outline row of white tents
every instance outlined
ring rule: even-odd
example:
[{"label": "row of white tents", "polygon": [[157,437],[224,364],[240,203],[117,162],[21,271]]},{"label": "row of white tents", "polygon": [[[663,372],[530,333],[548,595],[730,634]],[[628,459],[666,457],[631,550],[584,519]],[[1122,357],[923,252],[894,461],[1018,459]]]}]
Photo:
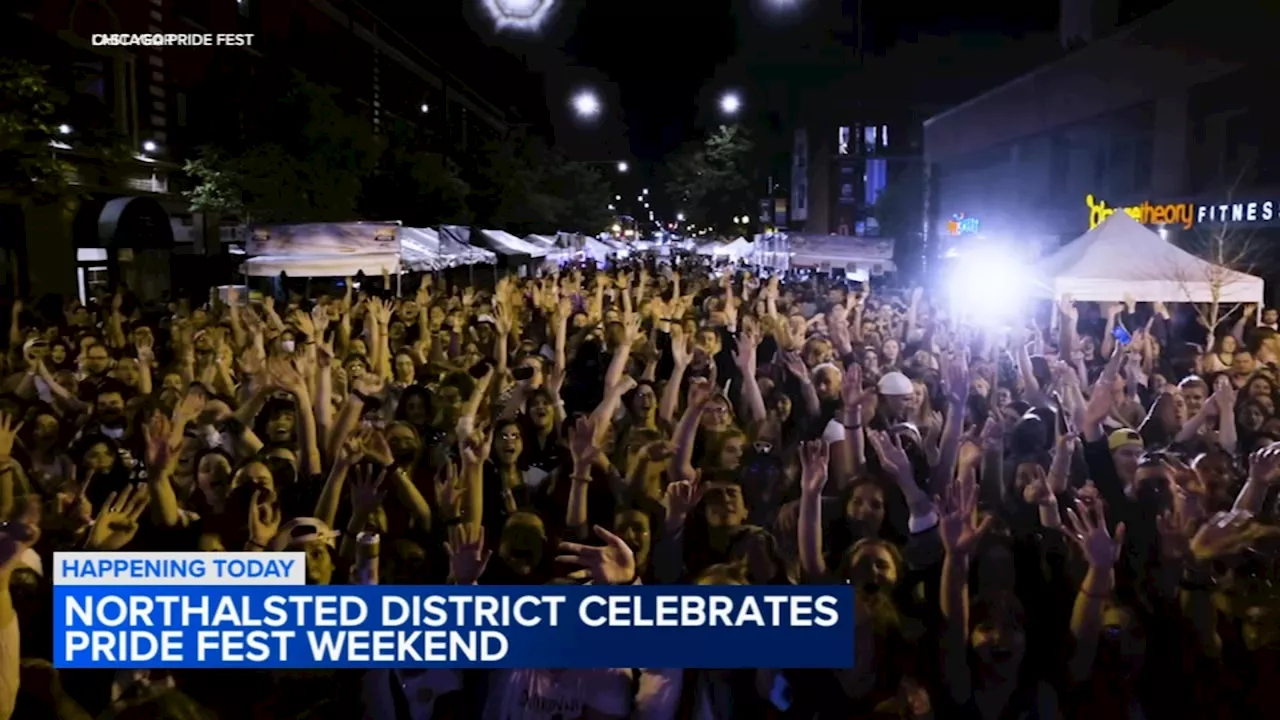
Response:
[{"label": "row of white tents", "polygon": [[602,262],[627,251],[621,244],[572,233],[519,237],[501,230],[476,229],[460,226],[442,226],[435,228],[414,228],[392,223],[314,223],[255,227],[246,243],[247,259],[240,270],[249,277],[275,277],[282,273],[294,277],[348,277],[361,273],[372,275],[408,272],[436,272],[462,266],[508,264],[518,266],[556,265],[575,260],[591,259]]}]

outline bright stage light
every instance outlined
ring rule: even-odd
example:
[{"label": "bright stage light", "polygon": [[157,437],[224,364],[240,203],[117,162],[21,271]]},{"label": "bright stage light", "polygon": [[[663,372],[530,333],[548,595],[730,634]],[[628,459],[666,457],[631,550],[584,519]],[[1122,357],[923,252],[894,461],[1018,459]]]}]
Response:
[{"label": "bright stage light", "polygon": [[726,115],[732,116],[737,114],[741,110],[742,102],[738,94],[730,92],[723,95],[720,101],[720,109]]},{"label": "bright stage light", "polygon": [[482,0],[482,4],[490,16],[497,30],[509,29],[534,32],[540,30],[554,10],[558,0]]},{"label": "bright stage light", "polygon": [[601,104],[599,99],[594,92],[587,90],[583,90],[575,95],[572,102],[575,113],[580,117],[586,119],[596,118],[601,113]]},{"label": "bright stage light", "polygon": [[1015,255],[1010,250],[995,247],[969,248],[953,259],[949,274],[949,289],[953,314],[981,324],[1003,325],[1021,315],[1027,298],[1026,274],[1029,268],[1014,259]]}]

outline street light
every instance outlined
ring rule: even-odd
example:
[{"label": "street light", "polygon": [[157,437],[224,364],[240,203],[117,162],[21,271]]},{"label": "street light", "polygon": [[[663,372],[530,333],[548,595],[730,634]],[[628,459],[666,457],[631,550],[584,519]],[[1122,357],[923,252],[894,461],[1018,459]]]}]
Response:
[{"label": "street light", "polygon": [[735,116],[740,112],[742,105],[742,101],[739,95],[735,92],[727,92],[721,97],[719,106],[722,113],[728,116]]},{"label": "street light", "polygon": [[142,147],[144,152],[153,153],[157,151],[158,147],[156,143],[152,140],[148,140],[143,143]]},{"label": "street light", "polygon": [[420,112],[424,114],[428,113],[430,108],[428,104],[424,103],[420,105]]},{"label": "street light", "polygon": [[642,190],[643,195],[647,195],[649,194],[649,190],[650,189],[646,188]]},{"label": "street light", "polygon": [[683,212],[681,212],[677,214],[677,221],[680,222],[684,222],[685,220],[685,216]]},{"label": "street light", "polygon": [[58,126],[58,130],[59,134],[66,135],[71,134],[72,130],[71,126],[67,124],[62,124]]},{"label": "street light", "polygon": [[628,172],[629,168],[629,164],[624,161],[620,161],[617,165],[617,169],[619,173],[624,173]]},{"label": "street light", "polygon": [[599,116],[602,108],[600,100],[596,94],[590,90],[582,90],[577,93],[572,100],[572,104],[575,114],[582,119],[593,119]]}]

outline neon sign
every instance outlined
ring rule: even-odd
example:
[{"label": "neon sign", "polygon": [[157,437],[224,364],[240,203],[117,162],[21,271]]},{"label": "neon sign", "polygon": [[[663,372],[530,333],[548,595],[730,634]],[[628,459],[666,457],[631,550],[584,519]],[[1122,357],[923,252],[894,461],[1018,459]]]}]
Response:
[{"label": "neon sign", "polygon": [[1116,208],[1109,208],[1104,201],[1096,200],[1093,195],[1088,195],[1085,200],[1090,212],[1089,229],[1095,228],[1117,211],[1125,213],[1141,224],[1146,225],[1177,225],[1189,230],[1196,222],[1196,206],[1192,203],[1179,203],[1153,204],[1147,201],[1135,206]]},{"label": "neon sign", "polygon": [[950,236],[960,236],[964,235],[977,234],[980,228],[980,220],[977,218],[968,217],[963,213],[956,213],[947,224],[947,234]]}]

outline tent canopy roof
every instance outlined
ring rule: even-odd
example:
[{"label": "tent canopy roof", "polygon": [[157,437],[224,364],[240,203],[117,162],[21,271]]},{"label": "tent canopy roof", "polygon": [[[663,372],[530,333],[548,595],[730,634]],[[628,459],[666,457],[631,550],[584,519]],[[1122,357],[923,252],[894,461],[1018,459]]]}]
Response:
[{"label": "tent canopy roof", "polygon": [[1067,295],[1081,301],[1118,301],[1128,296],[1139,302],[1240,302],[1261,303],[1264,283],[1260,278],[1213,264],[1173,245],[1125,213],[1116,212],[1096,227],[1039,262],[1034,269],[1035,295],[1055,297]]}]

